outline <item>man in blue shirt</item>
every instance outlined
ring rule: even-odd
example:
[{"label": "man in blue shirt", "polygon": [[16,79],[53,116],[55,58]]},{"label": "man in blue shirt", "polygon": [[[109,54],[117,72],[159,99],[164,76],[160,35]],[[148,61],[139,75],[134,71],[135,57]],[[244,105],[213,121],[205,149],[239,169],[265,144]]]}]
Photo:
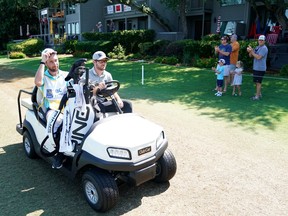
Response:
[{"label": "man in blue shirt", "polygon": [[224,59],[226,64],[225,63],[224,70],[224,88],[223,92],[225,92],[227,91],[227,87],[229,82],[230,64],[230,55],[232,51],[232,47],[229,43],[228,45],[229,37],[227,36],[223,36],[221,39],[221,43],[220,45],[215,47],[215,54],[218,54],[218,59]]}]

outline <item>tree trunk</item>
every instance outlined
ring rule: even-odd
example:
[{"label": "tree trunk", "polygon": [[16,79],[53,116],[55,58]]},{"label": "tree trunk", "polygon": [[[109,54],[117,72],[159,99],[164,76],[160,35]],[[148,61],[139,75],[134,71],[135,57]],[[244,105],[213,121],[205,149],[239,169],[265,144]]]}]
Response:
[{"label": "tree trunk", "polygon": [[288,20],[286,16],[285,15],[285,11],[287,10],[281,7],[280,7],[278,8],[277,8],[275,12],[275,16],[277,19],[277,20],[282,27],[282,32],[284,32],[287,28],[288,24]]},{"label": "tree trunk", "polygon": [[187,20],[186,17],[186,0],[180,0],[179,3],[179,9],[180,21],[182,25],[182,29],[184,36],[184,38],[187,38],[188,36]]}]

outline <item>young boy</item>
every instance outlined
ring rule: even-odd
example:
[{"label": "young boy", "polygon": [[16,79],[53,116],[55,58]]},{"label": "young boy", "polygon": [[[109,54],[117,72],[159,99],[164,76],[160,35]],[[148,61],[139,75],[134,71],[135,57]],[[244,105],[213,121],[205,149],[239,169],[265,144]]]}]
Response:
[{"label": "young boy", "polygon": [[216,76],[217,74],[217,93],[215,93],[215,96],[219,96],[218,97],[222,96],[222,91],[224,75],[224,69],[225,61],[224,59],[220,59],[218,62],[216,69],[214,68],[216,67],[212,67],[212,69],[215,73]]}]

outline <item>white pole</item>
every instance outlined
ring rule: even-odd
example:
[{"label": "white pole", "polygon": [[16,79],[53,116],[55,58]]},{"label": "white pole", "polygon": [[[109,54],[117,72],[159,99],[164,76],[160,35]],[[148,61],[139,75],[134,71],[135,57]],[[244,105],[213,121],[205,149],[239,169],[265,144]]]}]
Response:
[{"label": "white pole", "polygon": [[144,85],[144,65],[142,65],[142,85]]}]

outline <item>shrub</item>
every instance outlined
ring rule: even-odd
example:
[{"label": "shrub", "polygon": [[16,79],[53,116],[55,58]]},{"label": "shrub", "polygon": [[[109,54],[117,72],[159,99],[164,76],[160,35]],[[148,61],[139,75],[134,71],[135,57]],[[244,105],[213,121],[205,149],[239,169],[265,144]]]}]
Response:
[{"label": "shrub", "polygon": [[215,56],[215,51],[214,47],[218,45],[219,45],[219,41],[218,40],[216,41],[200,41],[200,48],[198,52],[200,57],[205,58],[209,58],[211,56]]},{"label": "shrub", "polygon": [[56,50],[58,54],[65,54],[66,53],[64,49],[64,45],[58,45],[54,48],[55,52]]},{"label": "shrub", "polygon": [[86,40],[92,41],[105,40],[112,41],[113,43],[112,47],[113,47],[120,43],[125,49],[126,51],[134,53],[139,51],[139,49],[137,45],[139,41],[144,42],[153,42],[153,41],[155,37],[155,31],[150,29],[151,30],[131,30],[117,31],[106,33],[93,33],[89,32],[85,33],[82,33],[82,35],[85,39]]},{"label": "shrub", "polygon": [[280,70],[280,75],[283,76],[288,76],[288,64],[285,65],[284,64]]},{"label": "shrub", "polygon": [[244,41],[244,40],[242,41],[238,41],[240,46],[239,55],[238,59],[242,61],[244,65],[244,68],[250,70],[248,69],[252,69],[253,64],[253,60],[249,55],[247,52],[247,48],[250,44],[251,47],[256,47],[257,45],[257,41],[253,40]]},{"label": "shrub", "polygon": [[9,54],[9,58],[12,59],[21,59],[26,57],[26,55],[24,53],[20,52],[10,52]]},{"label": "shrub", "polygon": [[191,42],[193,40],[186,39],[185,40],[181,40],[173,42],[172,42],[166,47],[164,55],[167,56],[176,56],[177,60],[178,58],[180,62],[183,62],[183,53],[185,46]]},{"label": "shrub", "polygon": [[139,60],[143,59],[143,55],[139,53],[135,53],[133,54],[129,54],[127,57],[127,59],[132,60]]},{"label": "shrub", "polygon": [[110,41],[81,41],[83,42],[78,42],[75,46],[75,50],[78,52],[83,52],[81,53],[87,52],[85,53],[90,53],[90,59],[93,54],[93,53],[99,50],[103,51],[103,52],[107,53],[111,51],[112,51],[113,47],[113,43]]},{"label": "shrub", "polygon": [[163,57],[156,57],[154,60],[155,63],[162,63],[163,59]]},{"label": "shrub", "polygon": [[178,59],[174,56],[170,56],[172,57],[164,57],[162,60],[162,62],[163,64],[174,65],[178,63]]},{"label": "shrub", "polygon": [[65,53],[70,54],[75,52],[76,50],[76,46],[78,42],[78,40],[66,40],[63,45],[63,49]]},{"label": "shrub", "polygon": [[197,54],[199,56],[200,45],[199,41],[194,41],[192,40],[188,42],[187,43],[184,48],[183,52],[183,56],[182,63],[186,65],[188,65],[192,64],[192,60],[195,55]]},{"label": "shrub", "polygon": [[167,47],[171,42],[172,41],[166,40],[156,40],[153,44],[154,49],[157,55],[164,55],[164,53]]},{"label": "shrub", "polygon": [[7,46],[7,50],[10,52],[21,52],[28,56],[39,55],[44,48],[44,42],[42,39],[36,38],[32,38],[28,39],[18,43],[8,43]]},{"label": "shrub", "polygon": [[179,62],[177,58],[175,56],[172,56],[168,57],[156,57],[154,60],[155,63],[160,63],[164,64],[175,65]]},{"label": "shrub", "polygon": [[113,48],[113,51],[108,53],[108,55],[110,58],[121,59],[125,59],[125,49],[120,45],[122,44],[119,44]]},{"label": "shrub", "polygon": [[151,53],[154,54],[153,45],[153,43],[151,42],[145,42],[143,43],[139,43],[138,48],[139,46],[139,52],[142,54],[150,54],[151,56]]},{"label": "shrub", "polygon": [[90,52],[80,51],[76,51],[73,53],[73,57],[80,58],[84,58],[91,59],[91,55],[92,56]]},{"label": "shrub", "polygon": [[208,68],[215,67],[217,63],[217,58],[215,57],[216,58],[212,57],[213,58],[209,57],[211,58],[195,58],[194,63],[193,61],[193,66],[201,68]]},{"label": "shrub", "polygon": [[206,35],[201,39],[204,41],[220,41],[221,37],[221,35],[219,34],[208,34],[210,35]]},{"label": "shrub", "polygon": [[153,42],[147,42],[141,43],[138,45],[140,53],[144,55],[150,55],[154,56],[157,55],[161,55],[163,56],[165,52],[166,47],[172,42],[168,40],[157,40]]}]

